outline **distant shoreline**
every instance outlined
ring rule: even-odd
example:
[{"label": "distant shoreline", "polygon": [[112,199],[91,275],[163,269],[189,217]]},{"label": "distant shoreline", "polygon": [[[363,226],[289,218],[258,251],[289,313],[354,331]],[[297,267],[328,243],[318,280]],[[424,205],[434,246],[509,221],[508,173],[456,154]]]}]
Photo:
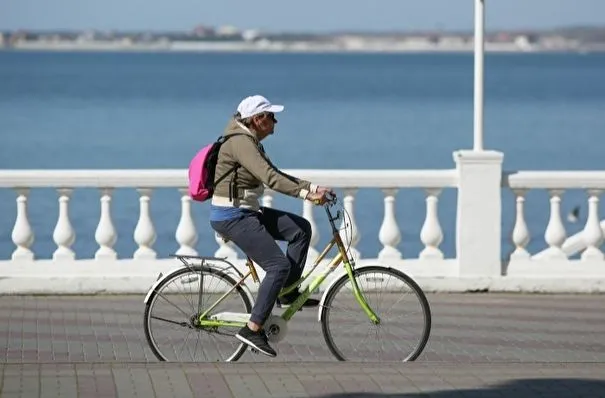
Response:
[{"label": "distant shoreline", "polygon": [[[15,51],[27,52],[31,51],[48,52],[96,52],[139,53],[143,52],[154,53],[210,53],[214,52],[233,53],[362,53],[370,54],[391,53],[469,53],[475,51],[472,43],[462,45],[373,45],[341,46],[330,43],[326,44],[321,44],[309,42],[283,43],[276,42],[263,44],[246,42],[174,42],[158,44],[154,43],[146,44],[124,44],[112,42],[99,42],[77,43],[70,42],[54,43],[30,41],[10,46],[0,47],[0,51]],[[555,53],[559,52],[574,53],[584,53],[605,52],[605,46],[595,46],[548,48],[544,48],[540,46],[529,46],[523,47],[510,43],[486,43],[484,47],[486,53]]]},{"label": "distant shoreline", "polygon": [[[447,32],[443,31],[366,33],[360,32],[313,33],[309,32],[289,33],[276,33],[226,26],[215,27],[198,25],[189,31],[165,32],[144,31],[130,32],[90,30],[80,31],[32,31],[24,30],[0,32],[0,49],[40,51],[184,52],[194,52],[335,53],[456,53],[474,52],[474,32]],[[585,53],[592,52],[605,52],[605,27],[570,27],[557,29],[485,32],[484,52],[526,53],[563,52]]]}]

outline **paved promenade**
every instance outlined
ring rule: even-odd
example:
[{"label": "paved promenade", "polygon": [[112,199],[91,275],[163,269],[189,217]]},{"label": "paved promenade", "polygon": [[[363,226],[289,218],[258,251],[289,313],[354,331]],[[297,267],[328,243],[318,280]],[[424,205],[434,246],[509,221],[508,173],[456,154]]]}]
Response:
[{"label": "paved promenade", "polygon": [[159,363],[148,348],[142,325],[143,305],[141,296],[53,297],[0,297],[0,397],[347,397],[409,397],[414,396],[449,397],[605,397],[605,295],[430,294],[429,298],[433,312],[432,334],[426,349],[417,362],[405,364],[379,363],[340,363],[335,361],[327,349],[314,311],[305,310],[294,319],[287,340],[277,345],[279,357],[272,359],[247,352],[237,364]]}]

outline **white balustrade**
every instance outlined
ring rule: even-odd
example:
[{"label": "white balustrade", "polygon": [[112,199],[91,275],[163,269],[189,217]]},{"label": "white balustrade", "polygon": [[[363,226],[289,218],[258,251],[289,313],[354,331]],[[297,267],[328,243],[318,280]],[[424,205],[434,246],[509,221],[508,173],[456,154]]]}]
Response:
[{"label": "white balustrade", "polygon": [[99,248],[95,254],[95,259],[102,260],[111,260],[117,258],[117,254],[113,248],[113,246],[117,239],[117,232],[113,224],[110,209],[112,188],[102,188],[100,201],[101,203],[101,212],[99,222],[95,234],[95,239],[99,246]]},{"label": "white balustrade", "polygon": [[155,229],[150,214],[150,203],[152,190],[147,188],[137,189],[140,196],[139,200],[140,204],[140,209],[139,218],[134,233],[134,241],[138,244],[138,248],[134,254],[134,258],[139,259],[155,259],[157,255],[156,254],[152,247],[156,239]]},{"label": "white balustrade", "polygon": [[530,258],[530,256],[526,248],[530,240],[530,234],[525,220],[524,211],[525,196],[526,190],[522,189],[517,189],[513,190],[516,196],[516,218],[512,236],[512,240],[515,246],[515,250],[511,255],[511,260],[516,259],[521,259],[526,260]]},{"label": "white balustrade", "polygon": [[[475,289],[490,283],[515,289],[539,288],[565,289],[570,283],[581,291],[584,282],[591,285],[585,289],[600,289],[605,280],[605,257],[601,249],[604,239],[605,221],[599,221],[599,198],[605,187],[605,172],[526,172],[502,173],[501,188],[512,190],[515,196],[514,226],[510,237],[515,247],[505,272],[501,275],[490,265],[489,273],[481,271],[480,256],[473,257],[473,253],[487,251],[473,240],[478,235],[468,234],[469,218],[476,213],[473,206],[480,207],[483,214],[499,210],[497,201],[483,207],[481,199],[481,174],[472,174],[481,169],[483,158],[465,159],[464,167],[451,170],[305,170],[284,171],[321,185],[343,190],[343,195],[339,197],[345,211],[339,232],[350,253],[359,265],[381,263],[427,278],[428,283],[435,278],[437,289],[448,278],[461,278],[456,283]],[[0,187],[16,190],[16,214],[11,236],[14,247],[10,259],[0,260],[0,276],[10,274],[14,270],[22,271],[17,261],[51,262],[42,268],[54,275],[61,274],[62,260],[81,261],[84,275],[96,275],[101,279],[90,289],[95,290],[108,274],[129,278],[130,265],[122,266],[121,261],[133,261],[139,271],[149,266],[150,279],[140,285],[143,291],[157,277],[159,264],[170,264],[158,258],[154,248],[156,233],[151,212],[151,194],[155,188],[171,188],[178,192],[180,200],[172,205],[181,213],[173,236],[178,246],[177,254],[197,255],[198,234],[193,216],[194,207],[209,204],[192,202],[186,190],[187,172],[182,170],[0,170]],[[93,237],[98,245],[93,264],[78,256],[72,248],[76,238],[70,211],[73,190],[84,188],[98,188],[100,214]],[[51,260],[40,259],[32,250],[35,233],[28,217],[31,205],[28,199],[35,188],[53,188],[58,193],[57,210],[58,215],[52,236],[56,246]],[[407,188],[422,189],[426,192],[424,222],[417,236],[423,248],[418,257],[403,259],[403,253],[398,248],[402,238],[402,229],[396,213],[396,195]],[[124,188],[138,191],[139,212],[133,234],[137,247],[131,258],[118,256],[114,248],[119,236],[112,213],[115,191]],[[373,204],[375,216],[381,217],[377,239],[381,246],[377,253],[358,253],[359,242],[370,237],[363,235],[355,217],[357,193],[363,189],[375,189],[383,192],[381,203]],[[528,251],[530,236],[527,221],[526,192],[536,189],[547,191],[551,197],[543,206],[549,210],[548,222],[544,227],[544,241],[548,248],[532,255]],[[448,188],[458,188],[457,236],[451,238],[456,240],[457,253],[454,259],[446,259],[440,247],[444,237],[439,214],[439,201],[442,191]],[[561,200],[563,192],[578,188],[587,192],[588,215],[583,230],[568,238],[561,214]],[[314,260],[319,242],[319,230],[315,216],[316,205],[302,200],[301,215],[311,223],[312,231],[309,261]],[[243,265],[242,255],[235,245],[214,234],[217,246],[214,256],[231,259],[238,267]],[[261,200],[264,206],[273,207],[276,193],[267,189]],[[495,230],[486,232],[493,238],[500,235],[500,223],[490,223]],[[460,248],[464,249],[467,256],[464,271]],[[462,186],[472,186],[471,190],[461,197]],[[473,175],[462,184],[462,175],[467,172]],[[582,252],[580,261],[571,259],[571,255]],[[460,235],[459,230],[466,224],[467,235]],[[485,178],[494,178],[493,166]],[[511,279],[508,284],[497,278]],[[20,286],[29,286],[35,279]]]},{"label": "white balustrade", "polygon": [[603,241],[603,232],[601,228],[598,212],[599,196],[602,190],[592,189],[587,191],[589,196],[588,203],[588,215],[584,230],[583,231],[586,248],[581,257],[582,260],[603,260],[604,256],[599,247]]},{"label": "white balustrade", "polygon": [[57,246],[57,248],[53,254],[53,260],[71,260],[75,258],[75,254],[71,247],[75,240],[75,232],[71,224],[69,216],[69,199],[73,189],[63,188],[57,189],[59,196],[59,213],[57,222],[53,234],[53,239]]},{"label": "white balustrade", "polygon": [[14,260],[34,260],[34,253],[29,249],[34,240],[34,234],[29,222],[27,212],[27,198],[29,193],[29,189],[23,188],[17,188],[17,214],[11,236],[12,240],[16,247],[11,257]]},{"label": "white balustrade", "polygon": [[[510,259],[553,260],[566,261],[577,253],[582,252],[581,258],[583,262],[598,261],[603,261],[603,254],[599,248],[603,241],[605,226],[605,221],[600,221],[598,211],[599,197],[605,187],[605,172],[597,171],[521,171],[504,175],[503,185],[513,189],[517,197],[517,218],[513,232],[513,241],[517,247]],[[525,248],[530,240],[529,233],[524,218],[524,196],[528,189],[542,189],[547,190],[550,196],[550,214],[544,237],[548,248],[530,256]],[[561,214],[561,198],[564,191],[573,189],[583,189],[588,193],[588,216],[583,230],[568,238]]]},{"label": "white balustrade", "polygon": [[192,200],[188,193],[188,189],[179,189],[179,193],[181,194],[181,216],[176,230],[175,237],[176,241],[180,244],[179,248],[175,254],[180,255],[196,255],[198,254],[194,247],[198,238],[196,228],[192,216],[191,204]]},{"label": "white balustrade", "polygon": [[422,259],[443,259],[443,254],[439,247],[443,239],[443,235],[438,216],[438,197],[441,192],[441,189],[427,189],[426,206],[426,214],[424,223],[420,234],[421,240],[425,247],[422,251],[419,256]]},{"label": "white balustrade", "polygon": [[[28,219],[27,199],[31,189],[48,187],[55,188],[58,193],[58,216],[53,235],[57,247],[53,254],[53,260],[76,259],[76,254],[71,248],[75,241],[76,235],[70,219],[69,206],[71,195],[74,189],[86,187],[97,187],[100,192],[100,214],[94,237],[98,247],[94,255],[94,259],[106,261],[117,260],[117,254],[114,248],[119,235],[112,216],[112,199],[114,191],[121,188],[135,189],[139,195],[139,214],[133,234],[137,248],[132,255],[133,259],[157,259],[157,254],[153,247],[157,237],[151,213],[151,196],[154,188],[173,188],[180,193],[180,217],[174,236],[178,246],[177,254],[197,255],[196,246],[198,235],[192,215],[193,206],[199,205],[191,201],[186,188],[187,170],[35,170],[0,170],[0,186],[17,190],[17,214],[13,228],[12,237],[15,248],[11,256],[12,260],[22,259],[33,260],[35,255],[30,248],[34,239],[34,233]],[[443,238],[437,214],[437,196],[442,188],[450,187],[455,188],[457,179],[455,170],[299,170],[288,172],[318,184],[343,189],[345,195],[340,198],[346,211],[343,218],[340,233],[352,256],[358,261],[362,257],[357,248],[362,236],[355,217],[355,196],[359,189],[381,189],[384,195],[383,216],[378,238],[383,247],[375,256],[382,261],[401,260],[403,254],[396,248],[401,240],[401,234],[395,213],[395,194],[402,188],[428,188],[427,207],[427,217],[420,235],[425,247],[423,257],[443,257],[438,247]],[[311,202],[303,201],[302,214],[311,224],[312,230],[310,253],[308,257],[311,262],[318,253],[316,247],[320,239],[318,228],[313,212],[315,207]],[[239,259],[237,248],[232,242],[225,242],[215,233],[218,248],[213,255],[233,259]],[[263,206],[272,207],[275,193],[267,187],[261,200]],[[371,253],[363,257],[372,257]]]},{"label": "white balustrade", "polygon": [[378,255],[379,260],[399,260],[402,256],[401,252],[397,249],[397,245],[401,242],[401,236],[399,227],[397,223],[395,212],[395,196],[397,192],[397,189],[391,188],[382,189],[384,196],[384,214],[382,223],[379,232],[379,240],[383,246]]}]

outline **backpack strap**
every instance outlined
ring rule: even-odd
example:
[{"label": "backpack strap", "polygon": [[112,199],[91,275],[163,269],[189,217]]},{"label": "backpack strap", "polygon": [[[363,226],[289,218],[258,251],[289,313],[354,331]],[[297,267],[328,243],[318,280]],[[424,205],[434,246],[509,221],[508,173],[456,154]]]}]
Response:
[{"label": "backpack strap", "polygon": [[215,186],[223,180],[231,173],[238,169],[240,167],[242,167],[238,164],[237,164],[230,169],[227,172],[214,182],[214,186]]},{"label": "backpack strap", "polygon": [[[237,169],[242,166],[237,163],[213,183],[213,188],[217,185],[222,181],[230,174],[237,171]],[[240,135],[244,135],[248,136],[248,134],[242,133],[236,133],[231,135],[219,137],[217,141],[221,141],[221,145],[225,143],[229,138]],[[235,182],[234,183],[235,174],[230,182],[229,189],[229,200],[232,201],[233,197],[233,193]]]}]

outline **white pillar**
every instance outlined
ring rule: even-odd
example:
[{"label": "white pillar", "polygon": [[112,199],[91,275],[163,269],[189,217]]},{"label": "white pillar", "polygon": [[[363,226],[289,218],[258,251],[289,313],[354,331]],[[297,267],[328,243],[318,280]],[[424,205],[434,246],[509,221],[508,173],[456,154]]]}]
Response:
[{"label": "white pillar", "polygon": [[386,188],[382,190],[384,197],[384,214],[382,223],[379,232],[379,240],[383,246],[378,255],[379,260],[400,260],[402,256],[401,252],[397,249],[397,245],[401,242],[401,234],[397,223],[395,211],[395,196],[398,190],[394,188]]},{"label": "white pillar", "polygon": [[495,151],[485,151],[479,152],[465,150],[454,152],[454,159],[457,163],[458,179],[457,217],[456,224],[456,248],[460,276],[482,276],[491,277],[501,275],[501,185],[503,154]]},{"label": "white pillar", "polygon": [[559,259],[563,260],[567,259],[567,254],[562,250],[562,246],[566,239],[567,235],[561,218],[560,209],[561,197],[564,192],[562,189],[554,189],[549,190],[550,198],[550,215],[548,224],[544,234],[545,240],[549,247],[544,255],[551,259]]},{"label": "white pillar", "polygon": [[154,259],[158,256],[152,247],[156,239],[155,229],[150,214],[150,203],[152,190],[148,188],[141,188],[136,190],[138,191],[140,196],[139,200],[140,204],[140,212],[138,221],[134,233],[134,239],[138,246],[138,248],[135,252],[133,257],[136,259]]},{"label": "white pillar", "polygon": [[443,259],[443,254],[439,247],[443,239],[443,235],[439,220],[438,211],[438,198],[441,192],[441,189],[427,189],[426,206],[426,212],[425,221],[421,230],[420,236],[421,240],[425,247],[419,254],[419,258],[424,259]]},{"label": "white pillar", "polygon": [[195,248],[198,238],[194,221],[193,221],[191,205],[191,198],[188,192],[188,189],[178,189],[181,196],[181,215],[175,234],[175,238],[179,245],[179,248],[175,254],[180,255],[196,255],[198,254]]},{"label": "white pillar", "polygon": [[602,192],[601,190],[593,189],[589,189],[588,192],[589,197],[588,202],[588,215],[585,227],[583,231],[584,239],[586,244],[586,248],[581,257],[582,260],[594,260],[603,261],[604,256],[599,248],[603,242],[603,232],[600,225],[598,210],[599,204],[599,197]]},{"label": "white pillar", "polygon": [[13,230],[11,236],[16,248],[12,254],[12,260],[34,260],[34,254],[30,249],[31,246],[34,240],[34,234],[28,219],[27,212],[27,197],[29,193],[29,189],[25,188],[17,188],[17,214]]},{"label": "white pillar", "polygon": [[57,223],[54,230],[53,235],[54,242],[56,243],[57,247],[53,254],[53,260],[71,260],[75,259],[75,254],[71,247],[75,240],[75,232],[71,224],[69,214],[69,199],[73,189],[65,188],[61,188],[57,190],[59,197],[59,213]]},{"label": "white pillar", "polygon": [[473,151],[483,151],[483,134],[484,86],[484,32],[485,28],[484,23],[485,18],[484,13],[484,0],[475,0],[475,30],[474,35],[475,39],[474,46],[474,136]]},{"label": "white pillar", "polygon": [[510,261],[522,259],[526,260],[531,257],[526,249],[531,237],[525,220],[524,211],[525,196],[526,190],[522,189],[514,189],[513,191],[516,196],[516,219],[512,235],[512,240],[515,246],[515,250],[510,256]]},{"label": "white pillar", "polygon": [[319,254],[315,247],[319,240],[319,232],[316,223],[315,224],[313,210],[314,205],[311,201],[305,200],[303,203],[303,217],[308,220],[310,224],[312,229],[312,233],[307,258],[307,262],[312,262],[316,259]]},{"label": "white pillar", "polygon": [[95,254],[95,259],[107,259],[111,260],[117,258],[117,254],[113,248],[113,246],[117,239],[117,233],[112,221],[110,206],[112,189],[110,188],[102,188],[100,201],[101,203],[101,213],[98,225],[95,234],[95,239],[99,246],[99,248]]}]

